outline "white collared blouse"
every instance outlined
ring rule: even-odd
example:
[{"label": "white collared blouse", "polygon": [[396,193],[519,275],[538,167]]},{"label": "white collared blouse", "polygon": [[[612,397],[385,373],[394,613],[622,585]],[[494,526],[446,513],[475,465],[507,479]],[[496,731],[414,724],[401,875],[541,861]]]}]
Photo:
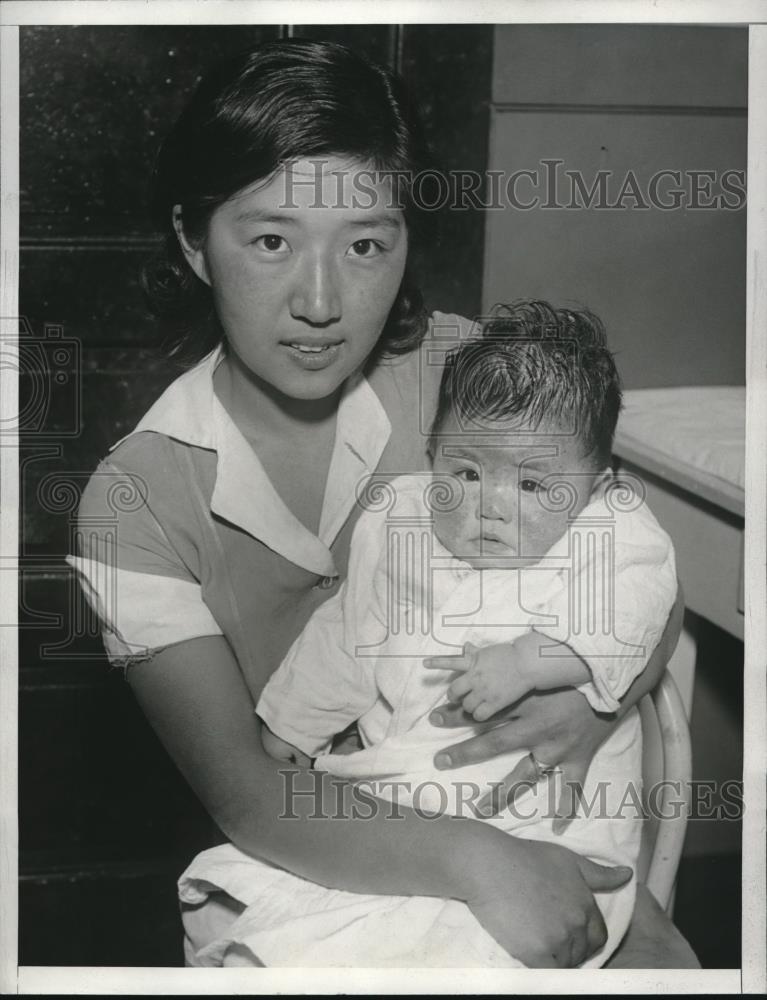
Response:
[{"label": "white collared blouse", "polygon": [[365,376],[357,373],[344,385],[318,535],[306,528],[283,503],[257,456],[214,393],[213,374],[223,355],[220,348],[173,382],[129,435],[118,442],[94,472],[81,500],[78,519],[79,553],[68,558],[102,624],[105,647],[111,663],[124,666],[150,657],[161,648],[201,636],[224,635],[229,642],[252,689],[257,694],[317,606],[334,593],[347,568],[351,535],[361,508],[357,496],[372,473],[395,475],[425,469],[428,436],[435,408],[445,350],[470,333],[471,325],[459,316],[434,313],[421,348],[399,358],[380,362]]}]

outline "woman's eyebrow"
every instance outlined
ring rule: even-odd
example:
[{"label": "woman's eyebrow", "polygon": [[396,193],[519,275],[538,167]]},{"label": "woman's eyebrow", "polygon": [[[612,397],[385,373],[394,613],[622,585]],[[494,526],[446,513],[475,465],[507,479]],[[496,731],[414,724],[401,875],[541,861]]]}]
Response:
[{"label": "woman's eyebrow", "polygon": [[350,220],[349,226],[360,229],[365,228],[385,228],[399,231],[401,227],[401,215],[380,214],[361,219]]},{"label": "woman's eyebrow", "polygon": [[262,222],[280,224],[295,224],[297,220],[292,217],[288,212],[255,208],[243,210],[235,216],[235,223],[248,222]]},{"label": "woman's eyebrow", "polygon": [[[253,222],[286,225],[296,225],[300,222],[295,213],[287,209],[278,211],[256,208],[243,210],[235,216],[235,223],[249,223]],[[347,225],[356,229],[371,228],[384,228],[399,232],[401,228],[401,219],[400,215],[378,213],[364,218],[348,220]]]}]

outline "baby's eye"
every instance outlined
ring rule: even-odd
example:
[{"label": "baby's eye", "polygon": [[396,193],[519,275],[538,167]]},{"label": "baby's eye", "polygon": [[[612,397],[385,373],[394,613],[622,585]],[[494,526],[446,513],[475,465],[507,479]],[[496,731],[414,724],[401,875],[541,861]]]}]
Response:
[{"label": "baby's eye", "polygon": [[480,477],[479,473],[476,469],[468,468],[458,470],[455,474],[457,478],[462,479],[468,482],[480,482]]},{"label": "baby's eye", "polygon": [[365,238],[354,242],[351,247],[350,250],[352,256],[367,258],[374,257],[380,254],[384,249],[382,245],[376,241],[369,238]]},{"label": "baby's eye", "polygon": [[252,241],[255,246],[262,250],[272,253],[284,252],[288,249],[288,245],[282,236],[275,234],[265,234]]},{"label": "baby's eye", "polygon": [[529,478],[525,478],[520,481],[520,487],[523,492],[534,493],[544,489],[539,482]]}]

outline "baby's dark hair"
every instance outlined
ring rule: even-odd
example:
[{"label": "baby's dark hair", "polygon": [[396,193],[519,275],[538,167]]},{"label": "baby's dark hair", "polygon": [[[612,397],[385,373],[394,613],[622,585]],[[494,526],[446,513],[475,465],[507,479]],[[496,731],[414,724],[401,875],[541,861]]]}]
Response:
[{"label": "baby's dark hair", "polygon": [[519,417],[536,429],[539,425],[571,428],[583,442],[584,457],[592,456],[601,468],[609,464],[622,395],[620,380],[611,352],[607,349],[605,330],[600,319],[587,310],[556,309],[544,301],[519,299],[508,305],[495,305],[491,316],[482,323],[480,336],[461,345],[448,356],[441,383],[437,411],[431,433],[430,452],[434,456],[436,438],[448,414],[454,414],[459,423],[479,420],[483,423]]}]

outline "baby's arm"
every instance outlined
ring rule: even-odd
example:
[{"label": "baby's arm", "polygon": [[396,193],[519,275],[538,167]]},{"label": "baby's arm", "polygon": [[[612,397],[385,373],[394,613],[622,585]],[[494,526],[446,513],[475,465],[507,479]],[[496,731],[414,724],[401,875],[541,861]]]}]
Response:
[{"label": "baby's arm", "polygon": [[371,658],[356,657],[357,647],[380,639],[372,616],[374,568],[381,557],[380,518],[363,513],[353,533],[348,576],[338,593],[317,608],[280,665],[264,686],[256,710],[265,725],[264,749],[278,760],[290,760],[297,753],[303,756],[295,762],[302,763],[328,749],[334,736],[363,715],[376,700],[377,692]]},{"label": "baby's arm", "polygon": [[[538,662],[541,672],[548,672],[550,655],[554,665],[560,644],[566,643],[589,669],[591,676],[577,687],[596,712],[613,713],[620,709],[620,700],[643,671],[664,630],[677,595],[677,577],[672,542],[639,496],[628,502],[626,492],[616,483],[602,498],[594,502],[575,522],[571,544],[574,553],[569,571],[562,575],[562,587],[540,611],[556,616],[556,625],[535,625],[533,629],[551,642],[541,642]],[[601,513],[609,519],[610,531],[590,521]]]},{"label": "baby's arm", "polygon": [[264,725],[264,749],[274,758],[287,761],[297,752],[303,756],[299,764],[328,749],[334,736],[360,717],[375,701],[375,683],[371,672],[353,656],[354,645],[346,646],[350,601],[349,589],[346,583],[340,592],[316,610],[280,665],[264,686],[256,710]]}]

